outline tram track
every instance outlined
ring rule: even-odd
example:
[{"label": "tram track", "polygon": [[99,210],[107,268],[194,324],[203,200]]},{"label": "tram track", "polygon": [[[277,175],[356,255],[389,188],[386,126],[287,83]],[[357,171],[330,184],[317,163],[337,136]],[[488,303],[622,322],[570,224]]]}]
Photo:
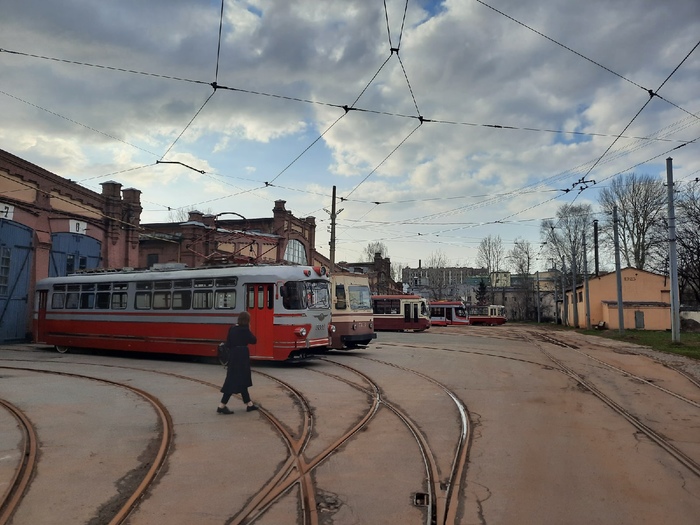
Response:
[{"label": "tram track", "polygon": [[[441,473],[425,432],[415,420],[415,414],[399,405],[382,388],[388,375],[382,372],[382,381],[363,373],[366,367],[348,366],[349,358],[367,361],[415,375],[441,389],[449,396],[452,392],[445,384],[411,368],[358,353],[332,353],[318,359],[322,363],[340,367],[357,376],[357,380],[342,372],[312,365],[289,380],[288,376],[253,369],[254,374],[276,384],[288,394],[296,408],[293,419],[275,417],[275,413],[260,406],[260,413],[276,431],[283,443],[281,462],[271,473],[268,481],[255,487],[255,492],[224,521],[228,524],[249,524],[268,521],[275,511],[267,515],[277,502],[286,499],[286,506],[293,501],[288,498],[291,494],[300,509],[299,522],[308,525],[327,523],[329,514],[322,514],[326,472],[314,473],[316,469],[348,443],[362,443],[352,438],[364,429],[375,427],[370,423],[381,407],[387,408],[411,434],[411,438],[402,431],[407,443],[412,439],[417,443],[425,466],[428,508],[423,511],[426,525],[441,524],[450,525],[458,522],[462,484],[466,474],[472,439],[469,411],[454,393],[452,399],[461,415],[461,439],[451,454],[449,470],[445,455],[441,457],[443,473]],[[700,466],[696,460],[680,450],[661,433],[635,415],[628,407],[611,399],[602,399],[593,389],[598,389],[603,396],[609,397],[586,376],[564,363],[559,363],[547,344],[568,345],[560,340],[539,341],[529,338],[530,355],[519,352],[497,351],[463,348],[447,345],[387,343],[391,346],[469,354],[523,363],[564,374],[595,395],[696,476],[700,478]],[[309,457],[310,443],[320,443],[315,437],[317,423],[314,408],[308,395],[309,390],[295,386],[308,373],[318,373],[356,389],[369,399],[348,427],[325,427],[334,433],[323,435],[323,449]],[[202,376],[188,370],[185,374],[163,370],[115,364],[72,361],[67,366],[81,365],[132,370],[190,381],[218,390],[221,384],[212,382],[209,372]],[[654,379],[645,378],[612,365],[606,369],[648,387],[656,388],[694,408],[698,408],[697,402],[654,383]],[[598,358],[570,345],[566,350],[575,350],[596,363],[594,371],[605,365]],[[137,521],[140,498],[133,507],[131,516]],[[525,340],[524,336],[511,336],[509,340]],[[312,380],[311,384],[325,381]],[[317,476],[322,484],[317,486]]]},{"label": "tram track", "polygon": [[[545,342],[566,348],[596,363],[605,368],[662,392],[696,408],[700,408],[700,403],[681,394],[677,393],[659,385],[652,381],[604,361],[581,350],[576,346],[547,335],[539,333],[530,333],[531,337],[540,339]],[[700,389],[700,383],[696,379],[683,371],[656,360],[654,361],[672,370],[682,376],[699,389]]]},{"label": "tram track", "polygon": [[[159,418],[159,447],[154,457],[148,460],[149,467],[136,488],[130,494],[120,496],[117,510],[109,518],[108,525],[118,525],[124,523],[134,509],[156,479],[167,458],[172,441],[173,433],[173,424],[171,416],[163,404],[158,398],[143,390],[121,382],[70,372],[23,367],[16,367],[0,365],[0,369],[15,370],[68,377],[95,381],[125,389],[139,396],[145,400],[153,407]],[[12,503],[12,513],[16,510],[24,493],[28,487],[28,483],[31,476],[31,471],[29,475],[23,474],[18,482],[24,485],[20,492],[18,483],[12,483],[16,490],[11,492],[19,495],[19,499]],[[29,446],[30,452],[33,448],[33,457],[30,463],[33,471],[37,463],[36,459],[38,442],[36,432],[32,430],[32,435],[28,438],[30,442]],[[27,421],[21,423],[26,431],[32,425]],[[2,402],[4,406],[8,407],[10,403]],[[13,413],[17,416],[21,412]],[[27,450],[26,444],[23,449]],[[12,516],[8,514],[8,519]]]},{"label": "tram track", "polygon": [[[695,476],[700,478],[700,462],[691,457],[675,445],[667,438],[643,422],[640,417],[636,415],[594,385],[592,381],[586,379],[572,368],[546,350],[542,344],[529,334],[525,336],[538,348],[540,352],[553,362],[557,367],[634,426],[639,431],[662,449],[682,465]],[[633,377],[642,381],[647,385],[658,389],[663,392],[692,405],[697,406],[695,402],[685,397],[658,386],[651,382],[594,358],[594,361],[604,365],[609,369],[617,372],[624,376]],[[554,340],[548,342],[561,346],[562,341]],[[585,356],[592,358],[584,352],[577,352]]]},{"label": "tram track", "polygon": [[[428,523],[444,525],[455,524],[456,520],[460,494],[461,482],[466,466],[468,458],[469,445],[471,441],[471,430],[468,412],[465,406],[455,393],[442,383],[424,374],[412,369],[377,359],[363,356],[352,356],[354,357],[394,368],[419,377],[443,390],[455,405],[460,416],[460,431],[455,447],[455,451],[449,474],[445,476],[441,476],[434,454],[425,435],[417,423],[403,410],[383,395],[380,402],[389,409],[400,419],[413,435],[420,449],[426,468],[427,485],[429,489]],[[327,358],[322,359],[359,374],[357,369],[346,364],[342,364]],[[355,386],[352,382],[348,382],[351,386]],[[347,381],[342,378],[337,379]]]},{"label": "tram track", "polygon": [[19,460],[13,476],[0,500],[0,525],[5,525],[9,523],[15,511],[22,499],[35,470],[38,459],[38,437],[35,429],[31,421],[23,411],[7,401],[0,399],[0,405],[14,417],[22,435]]},{"label": "tram track", "polygon": [[[318,525],[316,490],[311,477],[312,471],[342,446],[368,423],[376,413],[379,407],[379,391],[375,384],[373,400],[364,416],[349,429],[321,452],[311,459],[305,459],[304,452],[313,432],[313,412],[305,396],[290,384],[272,375],[253,370],[254,374],[259,375],[277,383],[293,395],[301,408],[303,422],[299,436],[293,436],[284,423],[263,407],[258,410],[277,431],[288,448],[288,458],[272,477],[250,500],[244,507],[225,523],[234,525],[254,523],[277,501],[297,484],[300,488],[303,523],[309,525]],[[220,385],[190,376],[145,368],[117,365],[110,365],[82,362],[71,362],[70,365],[79,365],[121,369],[156,374],[194,382],[218,390]],[[147,489],[143,482],[108,525],[115,525],[123,523]],[[146,393],[129,385],[85,375],[58,371],[49,371],[32,368],[0,366],[2,368],[47,373],[95,380],[119,386],[123,386],[138,393]],[[170,418],[170,434],[172,434],[172,421]],[[364,376],[370,385],[371,380]]]},{"label": "tram track", "polygon": [[[355,435],[368,425],[382,405],[391,410],[407,428],[419,446],[427,474],[428,497],[426,504],[426,525],[454,523],[461,477],[466,463],[469,425],[467,415],[461,402],[443,385],[420,373],[407,369],[402,370],[420,376],[444,389],[457,405],[460,411],[463,429],[457,447],[451,473],[441,479],[437,465],[428,443],[420,428],[405,411],[382,396],[380,386],[363,372],[350,366],[322,358],[324,362],[346,369],[361,379],[363,385],[326,372],[314,371],[345,383],[359,390],[369,398],[370,402],[363,416],[321,451],[309,459],[304,456],[314,428],[313,411],[303,393],[287,382],[275,376],[254,369],[253,373],[276,383],[291,394],[300,408],[302,423],[297,435],[290,431],[284,423],[264,408],[260,406],[260,413],[271,423],[287,446],[289,456],[267,483],[259,489],[243,508],[225,523],[234,525],[254,523],[262,517],[268,509],[294,486],[299,486],[303,523],[307,525],[318,525],[319,521],[316,497],[317,490],[312,479],[313,471],[336,452]],[[191,376],[139,367],[71,361],[70,366],[80,365],[122,369],[168,376],[201,384],[218,390],[220,385]],[[123,514],[110,521],[110,525],[121,523],[135,507],[131,501],[125,505]],[[61,375],[100,380],[87,375],[56,371],[42,371]],[[33,368],[19,367],[4,367],[19,370],[40,371]],[[146,490],[141,490],[130,499],[136,501]],[[376,362],[391,366],[392,364],[376,360]],[[121,385],[121,383],[103,380],[108,383]]]}]

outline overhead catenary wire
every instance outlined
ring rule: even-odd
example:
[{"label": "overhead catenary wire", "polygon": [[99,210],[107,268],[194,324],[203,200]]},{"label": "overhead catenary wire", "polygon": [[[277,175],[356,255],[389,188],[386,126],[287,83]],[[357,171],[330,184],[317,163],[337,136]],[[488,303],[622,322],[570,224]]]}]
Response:
[{"label": "overhead catenary wire", "polygon": [[[172,148],[182,135],[187,129],[188,128],[199,113],[199,111],[188,124],[177,139],[175,141],[166,152],[166,155]],[[176,77],[167,77],[163,75],[150,75],[153,76],[159,76],[163,78],[169,78],[177,80],[180,80],[191,81],[187,79],[183,79]],[[130,70],[128,70],[124,69],[124,70],[117,68],[106,68],[109,69],[115,69],[121,71],[130,72],[134,73],[136,71]],[[303,99],[296,99],[292,97],[278,97],[281,98],[287,98],[291,100],[303,101]],[[221,29],[223,18],[224,17],[220,18],[220,37],[221,35]],[[217,54],[217,77],[214,77],[218,79],[218,52]],[[485,125],[488,127],[493,127],[497,129],[498,129],[498,126]],[[306,102],[311,102],[315,104],[316,104],[320,103],[317,101],[308,101]],[[414,99],[414,104],[416,107],[416,109],[418,112],[417,103],[415,103],[415,96]],[[343,107],[336,105],[328,104],[329,106],[338,107]],[[417,118],[414,116],[408,115],[405,117],[412,118]],[[201,111],[208,101],[209,99],[207,99],[207,100],[200,110]],[[555,132],[557,131],[551,130],[547,130],[547,132]],[[408,82],[407,74],[406,76],[405,71],[405,70],[404,68],[404,73]],[[525,128],[521,128],[519,129],[524,129],[530,131],[529,129]],[[405,19],[405,8],[404,10],[404,21]],[[223,1],[222,3],[222,13],[223,11]],[[100,66],[90,65],[94,67],[98,67]],[[354,190],[353,188],[353,193],[357,188],[356,186]],[[219,39],[219,47],[220,45],[221,41]],[[203,83],[204,84],[206,82],[197,82],[199,83]],[[272,95],[266,94],[266,96],[270,96]],[[164,154],[161,158],[165,158]],[[268,187],[267,183],[264,187]],[[385,4],[385,11],[386,9],[386,2]],[[146,74],[142,72],[141,72],[140,74]],[[403,30],[403,24],[402,26],[402,32]],[[356,101],[359,100],[359,96]],[[358,111],[362,111],[359,108]],[[507,129],[502,127],[501,129]],[[213,92],[211,96],[210,94],[210,98],[213,94]],[[388,114],[386,113],[381,113],[384,114]],[[407,3],[406,1],[406,5],[407,7]],[[400,43],[400,39],[399,37],[399,41]],[[410,86],[409,84],[409,88],[410,90]],[[671,139],[667,139],[665,140],[669,140]],[[272,186],[272,184],[268,185]],[[366,176],[365,181],[367,178]],[[388,19],[388,14],[387,17]],[[399,60],[400,62],[400,57]]]}]

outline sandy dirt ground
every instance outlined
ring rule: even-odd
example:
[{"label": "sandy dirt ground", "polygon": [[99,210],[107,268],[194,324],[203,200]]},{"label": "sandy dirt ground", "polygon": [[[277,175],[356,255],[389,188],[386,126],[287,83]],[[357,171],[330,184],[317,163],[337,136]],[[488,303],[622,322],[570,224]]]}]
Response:
[{"label": "sandy dirt ground", "polygon": [[[9,523],[20,525],[40,523],[110,523],[126,505],[125,524],[423,524],[696,524],[700,515],[700,385],[696,362],[660,355],[641,347],[532,326],[507,325],[500,327],[434,327],[423,333],[383,333],[366,349],[327,353],[300,365],[255,363],[251,394],[262,410],[248,413],[238,398],[230,402],[234,415],[218,415],[215,410],[225,372],[220,366],[191,359],[85,351],[63,354],[33,345],[0,346],[0,398],[22,412],[35,428],[39,452],[30,481]],[[22,457],[23,429],[6,407],[0,411],[0,494],[7,494]],[[162,445],[168,424],[172,433],[166,446]],[[160,460],[151,480],[146,473]]]}]

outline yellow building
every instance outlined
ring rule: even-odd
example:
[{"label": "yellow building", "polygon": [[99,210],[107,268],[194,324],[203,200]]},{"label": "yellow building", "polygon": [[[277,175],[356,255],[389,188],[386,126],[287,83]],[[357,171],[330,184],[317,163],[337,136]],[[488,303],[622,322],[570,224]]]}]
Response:
[{"label": "yellow building", "polygon": [[[666,276],[634,268],[621,269],[623,315],[624,329],[667,330],[671,328],[670,279]],[[615,271],[607,274],[589,278],[588,285],[589,289],[591,328],[604,323],[604,328],[619,329],[619,322],[617,288],[617,279]],[[586,295],[583,283],[577,283],[576,292],[576,306],[578,318],[578,327],[586,328]],[[574,326],[574,307],[571,290],[566,293],[567,309],[567,325]]]}]

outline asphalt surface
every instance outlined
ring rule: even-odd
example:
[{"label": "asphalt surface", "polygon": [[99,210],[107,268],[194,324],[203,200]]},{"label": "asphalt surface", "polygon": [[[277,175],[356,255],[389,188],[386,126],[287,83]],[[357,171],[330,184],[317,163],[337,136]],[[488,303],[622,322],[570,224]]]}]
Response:
[{"label": "asphalt surface", "polygon": [[[35,344],[0,346],[0,397],[24,412],[37,430],[40,451],[35,471],[11,524],[107,523],[141,482],[158,449],[163,429],[156,410],[139,390],[161,401],[173,423],[173,436],[163,465],[125,519],[130,524],[314,523],[353,524],[429,523],[429,509],[422,497],[431,491],[426,465],[434,465],[436,493],[430,505],[447,507],[436,522],[467,524],[660,524],[696,524],[700,515],[700,478],[691,468],[700,461],[700,387],[675,370],[694,363],[664,362],[647,349],[592,340],[572,333],[555,333],[556,341],[539,338],[532,327],[505,326],[432,329],[423,333],[382,333],[367,349],[331,353],[301,365],[255,363],[251,395],[263,410],[247,413],[239,398],[229,402],[233,416],[215,413],[225,369],[217,365],[184,358],[93,352],[59,354]],[[21,429],[9,412],[0,410],[0,494],[6,491],[20,458]],[[690,460],[690,469],[619,413],[620,408],[663,437]],[[454,477],[463,425],[461,406],[467,419],[464,468]],[[267,487],[285,485],[280,477],[292,480],[273,502],[257,506]],[[585,384],[604,394],[609,403],[594,394]],[[428,461],[420,452],[421,445],[428,449]]]}]

